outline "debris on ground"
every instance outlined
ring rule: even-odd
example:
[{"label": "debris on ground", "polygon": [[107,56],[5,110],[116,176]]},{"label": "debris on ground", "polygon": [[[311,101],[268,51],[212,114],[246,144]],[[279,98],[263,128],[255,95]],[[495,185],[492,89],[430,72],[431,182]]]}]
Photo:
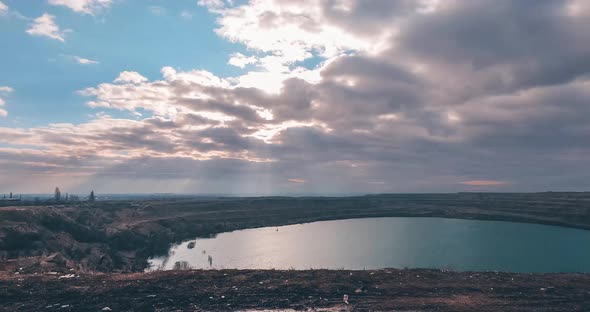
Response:
[{"label": "debris on ground", "polygon": [[294,310],[325,311],[353,310],[366,311],[466,311],[493,312],[510,310],[528,312],[546,311],[549,306],[552,312],[590,311],[590,274],[543,274],[442,272],[438,270],[402,270],[388,269],[372,271],[311,270],[307,271],[285,270],[191,270],[125,274],[81,274],[74,278],[58,280],[52,275],[16,275],[0,272],[0,312],[9,311],[158,311],[162,312],[183,311],[247,311],[251,310],[286,311]]}]

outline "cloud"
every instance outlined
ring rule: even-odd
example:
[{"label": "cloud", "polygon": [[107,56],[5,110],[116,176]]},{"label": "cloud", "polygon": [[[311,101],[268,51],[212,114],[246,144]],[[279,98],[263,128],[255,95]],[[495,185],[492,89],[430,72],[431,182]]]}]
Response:
[{"label": "cloud", "polygon": [[[5,106],[5,102],[3,98],[0,97],[0,117],[6,117],[8,116],[8,112],[4,109],[1,107]],[[0,96],[2,93],[6,93],[13,92],[14,90],[13,88],[6,86],[0,86]]]},{"label": "cloud", "polygon": [[288,179],[289,182],[298,183],[306,183],[306,180],[302,179]]},{"label": "cloud", "polygon": [[509,183],[505,181],[487,180],[473,180],[469,181],[463,181],[459,183],[461,184],[471,186],[477,186],[481,187],[490,186],[504,186],[508,184],[510,184]]},{"label": "cloud", "polygon": [[9,11],[7,10],[9,9],[7,5],[0,1],[0,15],[4,14]]},{"label": "cloud", "polygon": [[111,0],[48,0],[49,5],[62,6],[66,7],[77,13],[87,14],[90,15],[94,15],[109,7],[113,1]]},{"label": "cloud", "polygon": [[252,56],[248,57],[240,53],[235,53],[233,54],[232,54],[228,62],[228,64],[241,68],[243,68],[247,65],[256,63],[258,61],[256,57]]},{"label": "cloud", "polygon": [[181,17],[188,20],[192,19],[193,15],[191,12],[184,10],[182,12],[181,10],[180,17]]},{"label": "cloud", "polygon": [[[226,0],[225,2],[224,0],[198,0],[198,5],[206,7],[210,10],[219,10],[225,8],[226,4]],[[228,0],[227,2],[232,3],[231,2],[231,0]]]},{"label": "cloud", "polygon": [[[82,186],[99,185],[114,191],[227,192],[232,194],[408,192],[459,191],[474,187],[518,191],[562,190],[588,190],[590,177],[586,170],[590,163],[587,139],[590,134],[590,63],[589,12],[585,1],[535,1],[533,11],[529,2],[499,1],[298,1],[276,0],[239,3],[203,2],[218,18],[217,35],[245,46],[254,56],[231,54],[228,63],[248,70],[237,77],[223,77],[209,71],[161,67],[161,77],[147,77],[135,71],[122,71],[116,79],[80,90],[89,107],[105,111],[80,124],[56,124],[22,129],[0,128],[0,174],[7,176],[35,176],[40,183],[57,179]],[[126,116],[113,110],[133,114],[133,118],[110,116]],[[37,184],[23,180],[24,187]]]},{"label": "cloud", "polygon": [[217,34],[234,42],[242,43],[251,49],[267,53],[281,59],[281,63],[287,65],[310,58],[316,53],[326,57],[331,57],[350,50],[364,50],[370,48],[370,43],[362,38],[355,36],[341,28],[322,22],[324,15],[320,3],[316,1],[310,1],[302,3],[292,3],[288,1],[255,1],[242,6],[219,9],[216,5],[214,12],[219,14]]},{"label": "cloud", "polygon": [[124,83],[128,82],[132,83],[137,84],[144,82],[146,82],[148,79],[140,74],[136,72],[128,71],[124,71],[120,73],[120,75],[113,82]]},{"label": "cloud", "polygon": [[33,36],[43,36],[63,42],[65,41],[64,37],[67,32],[72,31],[68,29],[64,30],[60,30],[59,26],[55,25],[55,16],[51,15],[47,13],[45,13],[34,20],[30,27],[27,31],[25,32]]},{"label": "cloud", "polygon": [[84,58],[77,56],[73,56],[74,60],[80,64],[85,65],[99,64],[99,62],[97,61],[92,60],[85,58]]}]

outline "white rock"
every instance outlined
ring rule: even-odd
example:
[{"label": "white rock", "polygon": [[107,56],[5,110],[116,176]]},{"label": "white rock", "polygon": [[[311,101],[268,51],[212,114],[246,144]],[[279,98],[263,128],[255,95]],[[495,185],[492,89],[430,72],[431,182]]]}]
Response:
[{"label": "white rock", "polygon": [[61,276],[57,279],[69,279],[77,277],[74,275],[76,274],[68,274],[66,275]]}]

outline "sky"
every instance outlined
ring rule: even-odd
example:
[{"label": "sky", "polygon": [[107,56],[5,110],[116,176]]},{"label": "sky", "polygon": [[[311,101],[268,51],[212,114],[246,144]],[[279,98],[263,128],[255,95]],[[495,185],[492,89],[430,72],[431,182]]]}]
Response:
[{"label": "sky", "polygon": [[57,186],[69,193],[156,193],[254,195],[352,195],[364,193],[588,191],[590,185],[590,0],[473,0],[175,0],[0,0],[0,193],[49,193]]}]

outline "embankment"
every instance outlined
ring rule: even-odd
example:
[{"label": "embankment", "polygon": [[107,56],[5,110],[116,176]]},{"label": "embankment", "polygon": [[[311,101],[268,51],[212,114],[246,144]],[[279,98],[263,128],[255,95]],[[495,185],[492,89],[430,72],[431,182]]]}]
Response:
[{"label": "embankment", "polygon": [[458,194],[399,194],[336,198],[324,197],[293,198],[281,197],[194,199],[149,201],[122,201],[87,203],[61,203],[57,205],[0,207],[0,271],[14,271],[22,267],[25,273],[54,271],[101,272],[141,272],[146,266],[148,257],[165,253],[172,243],[196,237],[205,237],[232,230],[256,227],[271,226],[326,220],[371,217],[391,217],[395,216],[461,218],[538,223],[590,229],[590,193],[543,193],[515,194],[462,193]]}]

